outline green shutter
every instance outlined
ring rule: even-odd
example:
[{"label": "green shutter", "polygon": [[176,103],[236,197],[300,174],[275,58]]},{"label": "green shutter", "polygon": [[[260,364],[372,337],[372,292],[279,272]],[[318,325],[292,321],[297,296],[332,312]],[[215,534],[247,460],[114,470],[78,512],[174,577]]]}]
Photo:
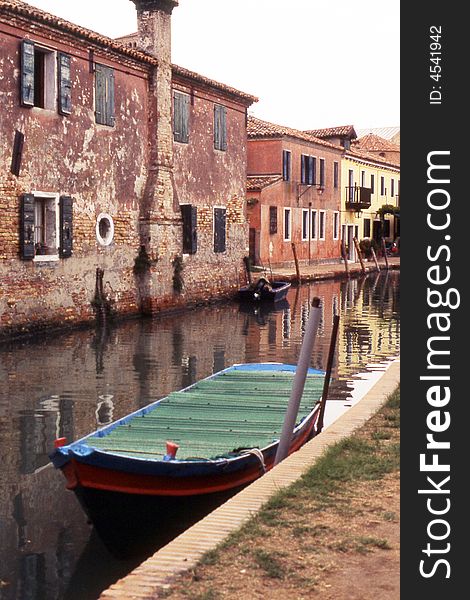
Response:
[{"label": "green shutter", "polygon": [[58,99],[59,103],[59,113],[66,115],[71,113],[71,58],[68,54],[58,53],[58,75],[59,97]]},{"label": "green shutter", "polygon": [[226,108],[223,106],[215,104],[214,107],[214,145],[215,149],[222,150],[226,150],[227,146],[226,127]]},{"label": "green shutter", "polygon": [[23,40],[21,43],[21,105],[30,107],[34,106],[34,43],[28,40]]},{"label": "green shutter", "polygon": [[110,126],[114,126],[115,119],[114,110],[115,99],[114,98],[114,71],[112,68],[97,64],[95,66],[95,115],[97,123]]},{"label": "green shutter", "polygon": [[224,252],[226,249],[226,208],[214,208],[214,252]]},{"label": "green shutter", "polygon": [[197,250],[197,207],[190,205],[181,205],[181,209],[183,222],[183,253],[195,254]]},{"label": "green shutter", "polygon": [[173,126],[174,140],[183,143],[188,143],[189,139],[189,97],[185,94],[174,92],[173,99],[174,100],[173,105]]},{"label": "green shutter", "polygon": [[64,258],[72,256],[73,242],[73,201],[71,197],[65,196],[60,196],[60,246],[59,250],[60,256]]},{"label": "green shutter", "polygon": [[31,260],[35,257],[34,240],[34,230],[35,218],[34,214],[35,202],[33,194],[24,194],[21,199],[20,239],[20,255],[23,260]]}]

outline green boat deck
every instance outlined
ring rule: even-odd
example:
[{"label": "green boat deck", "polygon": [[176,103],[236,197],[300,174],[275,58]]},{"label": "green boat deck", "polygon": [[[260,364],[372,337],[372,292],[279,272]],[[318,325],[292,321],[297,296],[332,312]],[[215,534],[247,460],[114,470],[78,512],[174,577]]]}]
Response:
[{"label": "green boat deck", "polygon": [[[172,393],[163,399],[149,411],[113,428],[105,435],[96,434],[86,439],[90,446],[120,454],[136,456],[143,458],[161,459],[166,454],[166,440],[179,444],[177,459],[209,459],[221,456],[241,448],[262,448],[279,439],[292,386],[294,373],[286,371],[247,371],[234,369],[223,372],[214,378],[203,380],[186,390]],[[297,422],[309,414],[321,397],[324,378],[323,374],[308,374],[300,407]]]}]

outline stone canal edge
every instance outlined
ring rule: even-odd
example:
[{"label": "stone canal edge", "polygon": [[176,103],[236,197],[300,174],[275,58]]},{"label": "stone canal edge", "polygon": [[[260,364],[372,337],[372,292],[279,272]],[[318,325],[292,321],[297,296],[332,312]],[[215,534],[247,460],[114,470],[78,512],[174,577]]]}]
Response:
[{"label": "stone canal edge", "polygon": [[100,594],[100,600],[150,600],[155,598],[159,590],[166,588],[175,576],[182,572],[193,568],[207,551],[212,550],[230,534],[235,531],[257,512],[269,499],[272,495],[295,481],[318,460],[328,447],[349,436],[377,412],[400,383],[400,360],[392,361],[378,381],[346,412],[321,433],[262,477],[240,492],[158,551],[125,577]]}]

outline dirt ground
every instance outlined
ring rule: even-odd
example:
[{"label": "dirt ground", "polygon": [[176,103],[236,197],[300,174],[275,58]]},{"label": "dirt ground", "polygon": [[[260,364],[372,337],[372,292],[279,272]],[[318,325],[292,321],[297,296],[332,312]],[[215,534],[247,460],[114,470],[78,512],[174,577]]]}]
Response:
[{"label": "dirt ground", "polygon": [[[400,487],[399,472],[396,468],[378,478],[347,481],[333,497],[322,501],[301,493],[295,506],[283,507],[281,502],[279,508],[254,519],[245,529],[220,548],[208,554],[199,566],[180,577],[159,596],[174,600],[277,600],[318,598],[322,600],[399,600],[399,497]],[[375,416],[356,434],[359,438],[383,447],[397,446],[399,441],[399,428],[388,410]]]}]

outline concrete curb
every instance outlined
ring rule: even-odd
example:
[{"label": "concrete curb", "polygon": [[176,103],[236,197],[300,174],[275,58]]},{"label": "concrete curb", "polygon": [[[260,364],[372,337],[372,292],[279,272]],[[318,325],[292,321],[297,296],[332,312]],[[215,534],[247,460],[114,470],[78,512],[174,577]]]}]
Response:
[{"label": "concrete curb", "polygon": [[388,367],[382,376],[365,395],[318,436],[314,438],[299,450],[287,458],[261,478],[250,485],[158,551],[128,575],[114,584],[100,595],[100,600],[150,600],[156,598],[159,590],[168,588],[172,579],[180,573],[193,568],[205,552],[213,549],[231,533],[235,531],[257,512],[264,503],[275,493],[297,480],[325,451],[331,445],[350,435],[378,411],[388,397],[396,388],[400,380],[400,360],[395,360]]}]

